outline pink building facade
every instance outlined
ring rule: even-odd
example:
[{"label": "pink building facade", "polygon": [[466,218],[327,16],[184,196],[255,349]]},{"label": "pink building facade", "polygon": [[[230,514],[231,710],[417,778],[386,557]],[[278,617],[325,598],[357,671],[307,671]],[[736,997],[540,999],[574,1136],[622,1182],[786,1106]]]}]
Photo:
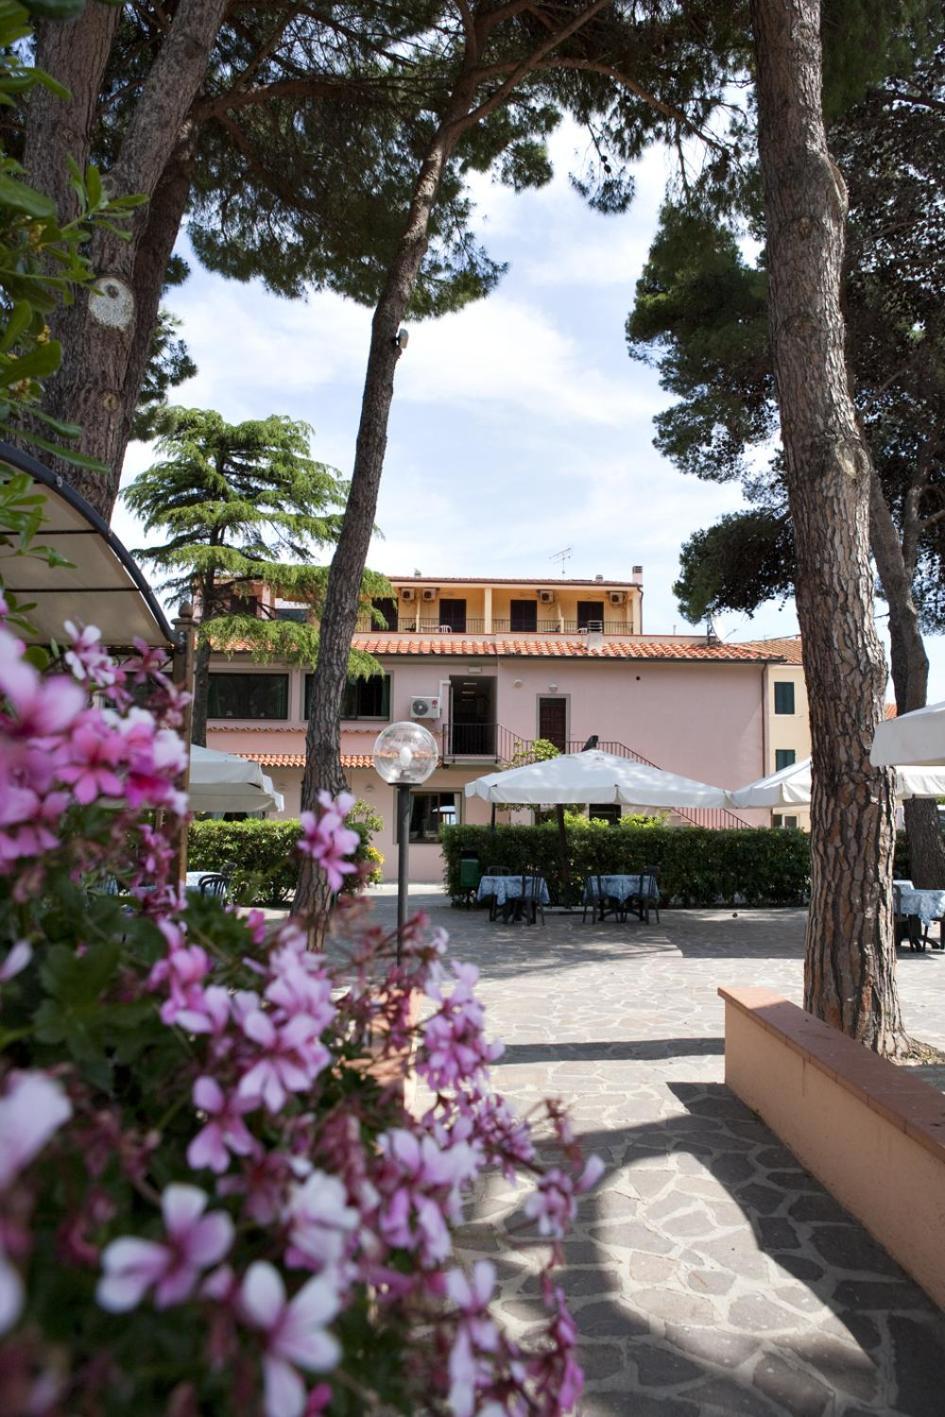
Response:
[{"label": "pink building facade", "polygon": [[[350,685],[342,728],[343,763],[353,792],[376,809],[385,823],[376,844],[385,857],[385,878],[395,878],[394,793],[374,772],[370,755],[377,732],[388,722],[412,718],[430,728],[440,745],[441,765],[415,797],[411,834],[411,879],[435,883],[443,877],[437,834],[440,824],[489,821],[488,804],[464,796],[465,783],[508,762],[537,738],[549,739],[563,750],[577,750],[593,734],[607,750],[645,759],[659,767],[723,787],[738,787],[770,770],[773,706],[787,701],[772,684],[798,675],[784,643],[732,645],[697,636],[642,635],[642,585],[638,567],[631,582],[561,581],[549,587],[535,582],[455,581],[434,586],[436,598],[422,598],[431,585],[420,578],[392,578],[397,600],[381,605],[390,630],[363,629],[354,643],[376,657],[384,676]],[[208,745],[258,760],[285,796],[285,816],[299,813],[309,677],[305,670],[277,664],[261,666],[238,654],[212,662]],[[734,814],[680,814],[673,820],[708,825],[771,825],[767,811]],[[810,751],[806,715],[796,719],[798,759]],[[781,739],[791,729],[780,722]]]}]

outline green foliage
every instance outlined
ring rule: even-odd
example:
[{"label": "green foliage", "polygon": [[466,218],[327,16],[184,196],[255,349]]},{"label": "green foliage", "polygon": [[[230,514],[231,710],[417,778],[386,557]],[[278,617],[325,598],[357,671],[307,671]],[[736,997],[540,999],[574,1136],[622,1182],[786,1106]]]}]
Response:
[{"label": "green foliage", "polygon": [[[123,494],[128,507],[142,519],[146,531],[163,534],[165,541],[142,548],[136,555],[167,573],[160,587],[179,599],[199,595],[201,637],[219,650],[249,649],[255,659],[314,665],[319,651],[315,624],[264,618],[239,608],[239,598],[261,582],[281,596],[309,604],[314,622],[327,580],[327,568],[311,564],[316,550],[336,540],[347,490],[339,472],[309,457],[310,426],[279,415],[230,426],[213,410],[172,408],[161,414],[163,432],[157,446],[164,458],[140,474]],[[391,594],[387,579],[366,571],[362,588],[364,596]],[[380,672],[372,657],[354,652],[348,669],[355,676]]]},{"label": "green foliage", "polygon": [[[939,136],[945,95],[945,44],[928,57],[910,64],[906,78],[886,83],[833,123],[828,137],[849,189],[844,306],[848,332],[848,359],[857,409],[890,510],[899,527],[926,628],[945,625],[945,578],[945,319],[938,293],[945,278],[945,209],[938,197],[945,183],[945,152]],[[676,402],[657,416],[657,445],[680,469],[713,481],[740,480],[753,509],[696,534],[684,547],[677,593],[687,618],[700,618],[708,609],[750,612],[767,598],[790,591],[794,572],[794,552],[777,439],[779,425],[767,327],[767,279],[762,256],[753,264],[743,252],[738,223],[746,220],[756,238],[764,235],[750,191],[736,200],[705,183],[685,203],[667,204],[627,324],[630,354],[655,364]],[[874,60],[890,39],[891,14],[922,13],[921,5],[892,9],[876,26]],[[869,16],[877,7],[850,1],[825,12],[825,27],[846,12]],[[853,43],[851,64],[865,61]]]},{"label": "green foliage", "polygon": [[[291,902],[297,884],[300,859],[297,849],[301,828],[298,819],[275,820],[248,819],[240,821],[200,820],[190,823],[188,842],[189,868],[231,874],[233,894],[241,903],[269,906],[282,906]],[[372,835],[381,829],[383,823],[375,810],[359,801],[345,823],[358,832],[361,841],[353,859],[364,871],[364,876],[346,876],[344,891],[350,892],[380,880],[383,857],[371,843]]]},{"label": "green foliage", "polygon": [[[84,248],[95,230],[103,228],[119,236],[126,235],[129,213],[143,200],[134,196],[115,197],[108,193],[94,164],[83,172],[70,162],[70,184],[78,209],[72,221],[61,222],[51,200],[25,182],[23,168],[9,150],[5,135],[0,141],[0,436],[22,440],[42,450],[51,451],[77,465],[98,468],[98,464],[61,445],[79,436],[79,428],[46,415],[40,408],[44,381],[57,372],[62,358],[61,343],[51,338],[47,318],[59,305],[72,303],[76,289],[94,285],[95,274]],[[54,79],[28,61],[33,38],[31,18],[74,19],[84,6],[76,0],[46,0],[25,7],[14,0],[0,0],[0,106],[10,109],[39,85],[63,99],[69,95]]]},{"label": "green foliage", "polygon": [[548,740],[540,738],[529,741],[521,741],[517,742],[511,757],[505,766],[511,768],[528,765],[529,764],[553,759],[560,755],[560,750]]},{"label": "green foliage", "polygon": [[198,371],[185,342],[178,333],[183,321],[162,308],[158,315],[158,321],[152,336],[148,362],[133,421],[132,438],[146,442],[157,436],[166,415],[168,391],[196,375]]},{"label": "green foliage", "polygon": [[793,533],[787,515],[755,510],[726,515],[710,527],[696,532],[684,543],[680,557],[680,576],[672,588],[682,614],[692,623],[697,623],[722,610],[738,611],[750,615],[765,601],[780,596],[785,598],[793,593],[795,565]]},{"label": "green foliage", "polygon": [[[659,868],[662,899],[670,905],[697,907],[739,902],[750,906],[803,904],[807,897],[809,874],[809,840],[801,831],[766,829],[715,830],[644,825],[631,817],[615,828],[593,819],[579,827],[572,823],[566,828],[567,856],[573,897],[578,894],[588,874],[636,872],[653,865]],[[537,826],[446,826],[441,832],[447,890],[455,898],[460,897],[459,870],[462,851],[477,851],[483,866],[502,865],[518,871],[533,863],[546,878],[553,903],[561,900],[561,864],[559,831],[553,822]]]}]

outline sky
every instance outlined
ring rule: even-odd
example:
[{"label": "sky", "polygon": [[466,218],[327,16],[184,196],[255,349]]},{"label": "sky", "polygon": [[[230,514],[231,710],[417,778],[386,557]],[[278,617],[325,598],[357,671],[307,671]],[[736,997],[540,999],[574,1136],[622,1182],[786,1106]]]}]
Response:
[{"label": "sky", "polygon": [[[682,545],[691,533],[744,504],[739,490],[681,474],[654,449],[652,419],[671,399],[660,390],[657,372],[628,358],[623,327],[656,225],[670,162],[663,150],[651,150],[636,167],[636,196],[627,214],[606,216],[591,211],[569,183],[569,171],[582,167],[585,138],[567,125],[552,138],[555,180],[539,191],[516,194],[487,178],[475,179],[477,229],[491,256],[510,267],[491,297],[438,320],[415,323],[397,369],[387,453],[369,566],[391,575],[557,578],[561,576],[630,579],[632,565],[643,565],[644,633],[692,633],[671,595]],[[278,413],[304,420],[313,426],[312,455],[350,475],[372,312],[330,292],[292,301],[203,271],[193,259],[190,279],[168,295],[199,373],[171,394],[176,404],[215,408],[231,422]],[[793,603],[765,605],[753,618],[725,614],[715,624],[721,638],[734,642],[797,632]],[[945,638],[929,637],[930,700],[945,699]],[[153,449],[137,442],[128,449],[123,484],[150,462]],[[145,540],[129,514],[119,507],[113,528],[130,548]]]}]

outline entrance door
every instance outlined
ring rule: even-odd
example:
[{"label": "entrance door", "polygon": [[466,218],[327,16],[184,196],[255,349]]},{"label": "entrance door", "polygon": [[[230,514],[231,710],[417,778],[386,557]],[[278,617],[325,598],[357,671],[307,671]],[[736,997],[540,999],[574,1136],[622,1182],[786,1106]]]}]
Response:
[{"label": "entrance door", "polygon": [[562,752],[567,752],[567,700],[562,697],[539,697],[539,737],[550,742]]},{"label": "entrance door", "polygon": [[448,626],[454,633],[465,633],[467,624],[466,607],[467,603],[465,599],[447,598],[441,597],[439,603],[439,625]]},{"label": "entrance door", "polygon": [[577,601],[578,629],[603,629],[604,617],[604,601]]},{"label": "entrance door", "polygon": [[496,678],[468,678],[452,677],[451,682],[451,716],[450,733],[452,754],[459,756],[495,756],[496,748]]}]

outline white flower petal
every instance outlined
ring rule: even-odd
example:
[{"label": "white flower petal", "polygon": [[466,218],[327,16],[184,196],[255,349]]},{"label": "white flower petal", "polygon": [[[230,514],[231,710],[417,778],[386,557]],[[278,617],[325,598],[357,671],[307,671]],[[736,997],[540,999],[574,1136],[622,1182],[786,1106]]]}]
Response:
[{"label": "white flower petal", "polygon": [[255,1261],[245,1275],[241,1291],[241,1304],[250,1322],[265,1330],[273,1328],[280,1316],[285,1304],[285,1290],[281,1276],[274,1266],[266,1261]]},{"label": "white flower petal", "polygon": [[176,1236],[190,1228],[203,1212],[208,1202],[208,1195],[200,1188],[185,1184],[171,1184],[163,1191],[161,1203],[163,1216],[168,1233]]},{"label": "white flower petal", "polygon": [[0,1254],[0,1335],[4,1334],[16,1323],[22,1309],[24,1294],[22,1282],[18,1271]]},{"label": "white flower petal", "polygon": [[4,1145],[0,1155],[0,1188],[7,1186],[24,1166],[32,1160],[52,1135],[72,1114],[72,1107],[61,1085],[40,1072],[20,1072],[12,1074],[7,1092],[0,1100],[0,1137],[4,1137]]},{"label": "white flower petal", "polygon": [[306,1403],[305,1386],[300,1376],[290,1364],[279,1358],[268,1356],[263,1358],[264,1390],[265,1417],[301,1417]]}]

